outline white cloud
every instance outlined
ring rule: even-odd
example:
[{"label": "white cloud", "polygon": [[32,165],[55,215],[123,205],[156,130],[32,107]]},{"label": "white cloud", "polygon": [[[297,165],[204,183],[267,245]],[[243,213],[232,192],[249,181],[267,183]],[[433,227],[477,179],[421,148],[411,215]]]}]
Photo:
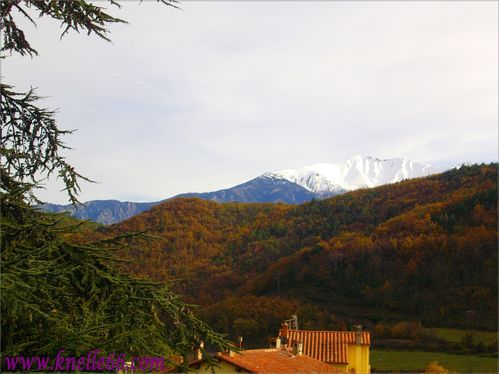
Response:
[{"label": "white cloud", "polygon": [[[207,191],[234,185],[264,172],[319,162],[338,162],[358,153],[382,157],[405,157],[438,164],[468,161],[491,161],[497,158],[498,67],[497,2],[184,2],[180,11],[152,2],[128,3],[116,14],[130,21],[130,25],[112,25],[112,45],[95,38],[72,34],[58,42],[58,31],[53,22],[41,21],[36,31],[28,33],[41,55],[33,60],[14,56],[4,61],[2,67],[4,79],[21,87],[39,86],[41,94],[53,96],[46,103],[61,108],[59,119],[63,127],[80,129],[66,141],[75,148],[68,156],[85,174],[103,183],[84,187],[82,200],[108,198],[154,200],[189,191]],[[41,195],[44,199],[57,202],[65,198],[51,189]]]}]

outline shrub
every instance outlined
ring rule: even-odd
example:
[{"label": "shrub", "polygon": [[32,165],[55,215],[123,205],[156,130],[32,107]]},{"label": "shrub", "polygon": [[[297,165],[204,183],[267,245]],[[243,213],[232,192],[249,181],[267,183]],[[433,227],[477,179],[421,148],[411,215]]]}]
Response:
[{"label": "shrub", "polygon": [[442,373],[447,374],[449,371],[445,368],[439,365],[438,364],[435,360],[434,362],[432,362],[426,367],[425,372],[426,373]]}]

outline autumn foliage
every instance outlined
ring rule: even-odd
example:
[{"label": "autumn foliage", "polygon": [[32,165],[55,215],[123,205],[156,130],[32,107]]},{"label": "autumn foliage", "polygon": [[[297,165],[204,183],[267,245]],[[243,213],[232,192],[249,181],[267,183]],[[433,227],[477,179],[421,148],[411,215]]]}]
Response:
[{"label": "autumn foliage", "polygon": [[[219,321],[221,329],[236,334],[236,329],[266,334],[270,324],[277,327],[277,319],[289,317],[289,311],[325,300],[353,300],[358,305],[396,312],[427,324],[465,326],[465,310],[473,310],[477,312],[476,327],[492,328],[496,326],[497,298],[497,165],[466,166],[438,175],[352,192],[329,199],[299,205],[226,203],[222,204],[191,198],[177,199],[165,202],[144,213],[104,230],[98,235],[105,235],[150,229],[149,234],[157,238],[151,242],[136,243],[135,249],[124,251],[122,255],[131,262],[123,266],[125,270],[157,280],[176,280],[175,287],[193,302],[203,307],[201,312],[208,316],[217,314],[225,317]],[[266,309],[275,302],[288,306],[275,313]],[[243,308],[267,311],[250,316]],[[330,328],[340,322],[332,317],[325,327]],[[235,310],[226,314],[223,308]],[[326,307],[315,310],[320,314]]]}]

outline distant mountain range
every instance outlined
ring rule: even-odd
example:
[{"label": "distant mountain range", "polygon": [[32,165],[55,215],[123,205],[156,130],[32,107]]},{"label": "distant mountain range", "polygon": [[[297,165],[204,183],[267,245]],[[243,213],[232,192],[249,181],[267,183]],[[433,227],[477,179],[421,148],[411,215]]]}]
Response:
[{"label": "distant mountain range", "polygon": [[263,175],[274,178],[282,178],[295,183],[312,192],[318,195],[329,196],[362,188],[371,188],[386,184],[398,182],[407,179],[426,176],[445,171],[444,169],[417,162],[402,158],[388,159],[383,160],[367,156],[358,155],[344,162],[335,164],[323,163],[303,167],[298,169],[288,169],[273,173],[267,173]]},{"label": "distant mountain range", "polygon": [[161,202],[123,202],[116,200],[94,200],[83,203],[76,207],[70,204],[66,205],[62,205],[47,203],[40,205],[40,208],[46,211],[56,213],[68,212],[72,216],[79,219],[92,221],[108,225],[123,221],[135,215],[147,210]]},{"label": "distant mountain range", "polygon": [[[413,178],[422,177],[445,171],[444,169],[402,158],[388,159],[383,160],[367,156],[358,155],[342,163],[333,164],[327,163],[321,163],[300,168],[265,173],[247,182],[230,188],[212,192],[200,193],[186,193],[172,197],[194,197],[219,202],[281,202],[291,204],[300,204],[316,198],[321,199],[362,188],[369,188]],[[96,200],[84,203],[77,208],[71,205],[42,204],[41,208],[46,211],[55,212],[69,212],[73,217],[90,220],[108,225],[122,221],[151,208],[162,201],[144,203],[130,202],[123,202],[115,200]]]},{"label": "distant mountain range", "polygon": [[175,197],[197,197],[205,200],[209,200],[219,202],[226,202],[273,203],[282,202],[290,204],[299,204],[308,201],[319,196],[317,194],[303,187],[298,184],[278,176],[262,175],[247,182],[230,188],[212,192],[202,193],[189,193],[177,195]]}]

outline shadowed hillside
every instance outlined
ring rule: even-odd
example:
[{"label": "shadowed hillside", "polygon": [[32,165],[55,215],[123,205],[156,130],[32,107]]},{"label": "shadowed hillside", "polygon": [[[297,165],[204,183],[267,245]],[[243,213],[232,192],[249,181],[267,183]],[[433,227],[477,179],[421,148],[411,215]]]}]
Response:
[{"label": "shadowed hillside", "polygon": [[[215,203],[192,198],[181,198],[159,204],[148,211],[107,229],[114,233],[151,229],[150,233],[158,238],[150,242],[138,243],[135,250],[128,250],[122,254],[132,260],[126,270],[160,280],[177,279],[179,291],[189,296],[191,301],[206,308],[235,296],[252,295],[257,298],[278,296],[287,300],[291,311],[296,304],[321,306],[312,314],[333,312],[346,316],[358,310],[362,318],[371,318],[361,310],[374,311],[377,321],[391,315],[407,316],[431,324],[465,326],[465,310],[474,309],[477,314],[476,326],[493,329],[496,325],[497,297],[497,165],[462,167],[442,174],[344,194],[327,200],[315,201],[297,206],[274,204]],[[232,326],[238,315],[228,316],[227,326]],[[327,317],[333,325],[339,323],[337,319]]]}]

